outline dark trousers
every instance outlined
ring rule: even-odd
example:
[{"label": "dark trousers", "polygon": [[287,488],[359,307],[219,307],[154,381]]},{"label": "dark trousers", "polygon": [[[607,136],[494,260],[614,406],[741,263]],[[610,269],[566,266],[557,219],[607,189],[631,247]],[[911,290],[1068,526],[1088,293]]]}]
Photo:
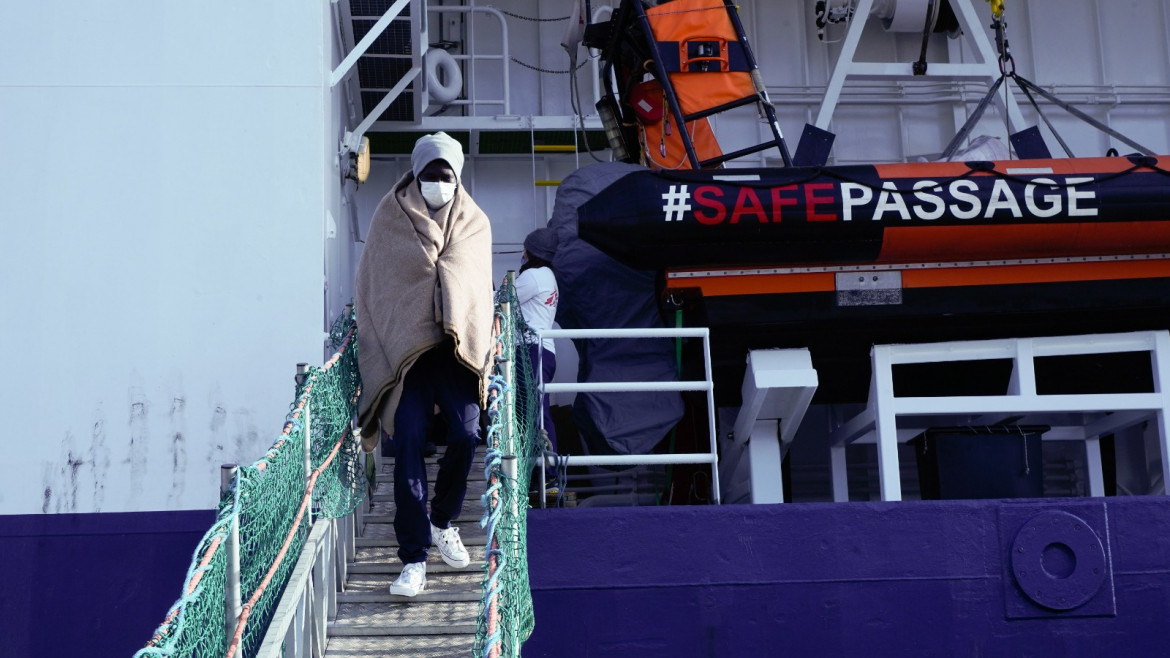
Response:
[{"label": "dark trousers", "polygon": [[[478,379],[469,369],[457,362],[449,340],[424,353],[409,370],[404,381],[402,395],[394,418],[394,493],[396,508],[394,526],[399,545],[398,556],[403,563],[425,562],[431,541],[429,523],[443,529],[460,514],[467,488],[467,481],[479,439]],[[426,506],[428,483],[423,451],[436,403],[448,426],[447,448],[439,463],[429,521]]]}]

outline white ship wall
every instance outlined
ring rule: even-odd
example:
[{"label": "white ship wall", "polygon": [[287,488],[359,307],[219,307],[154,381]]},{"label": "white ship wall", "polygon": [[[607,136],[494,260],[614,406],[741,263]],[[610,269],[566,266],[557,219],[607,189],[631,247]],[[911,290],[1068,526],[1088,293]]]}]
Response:
[{"label": "white ship wall", "polygon": [[0,276],[3,280],[3,342],[9,347],[0,406],[0,514],[205,509],[215,506],[221,462],[252,462],[278,437],[292,397],[295,362],[321,363],[323,335],[323,211],[331,200],[326,179],[337,137],[326,132],[327,3],[263,2],[156,3],[139,0],[111,3],[64,0],[51,3],[4,3],[0,10],[0,73]]}]

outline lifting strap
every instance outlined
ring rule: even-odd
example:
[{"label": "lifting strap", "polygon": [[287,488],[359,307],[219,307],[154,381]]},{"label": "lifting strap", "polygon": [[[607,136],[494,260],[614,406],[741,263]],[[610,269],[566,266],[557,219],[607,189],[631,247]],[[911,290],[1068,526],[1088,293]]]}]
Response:
[{"label": "lifting strap", "polygon": [[1153,151],[1132,140],[1023,77],[1017,73],[1006,35],[1006,25],[1002,18],[1004,0],[986,0],[991,3],[994,19],[992,26],[996,33],[996,42],[999,53],[999,65],[1001,76],[990,88],[985,96],[940,156],[945,160],[952,157],[980,119],[987,106],[1005,80],[1010,78],[1024,94],[1038,115],[1044,122],[1057,140],[1068,157],[1075,157],[1067,144],[1041,109],[1032,94],[1037,94],[1102,132],[1145,155],[1153,155]]}]

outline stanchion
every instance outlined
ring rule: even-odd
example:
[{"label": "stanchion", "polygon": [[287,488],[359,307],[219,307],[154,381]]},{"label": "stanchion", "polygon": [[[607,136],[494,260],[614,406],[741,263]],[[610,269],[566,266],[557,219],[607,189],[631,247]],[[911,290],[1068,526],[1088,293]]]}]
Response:
[{"label": "stanchion", "polygon": [[[306,491],[312,474],[312,455],[311,450],[312,446],[311,429],[311,400],[307,397],[302,411],[303,431],[303,440],[305,487]],[[298,363],[296,378],[298,393],[307,380],[309,368],[307,363]],[[312,528],[313,518],[313,511],[311,501],[306,510],[306,527]]]},{"label": "stanchion", "polygon": [[[239,520],[237,515],[232,514],[227,537],[226,548],[227,560],[225,578],[225,616],[224,620],[225,636],[225,644],[229,644],[233,636],[242,610]],[[238,468],[236,464],[223,464],[221,468],[220,494],[221,498],[238,487]],[[240,658],[242,647],[237,646],[236,651],[228,658]]]}]

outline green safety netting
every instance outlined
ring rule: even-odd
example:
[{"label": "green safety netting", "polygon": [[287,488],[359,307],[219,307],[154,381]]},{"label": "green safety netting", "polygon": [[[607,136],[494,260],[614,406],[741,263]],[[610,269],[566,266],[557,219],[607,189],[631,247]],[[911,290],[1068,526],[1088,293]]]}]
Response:
[{"label": "green safety netting", "polygon": [[[339,518],[353,511],[370,487],[359,443],[349,437],[359,383],[354,322],[351,312],[336,321],[330,334],[337,353],[322,368],[311,368],[299,386],[282,434],[260,461],[238,469],[234,487],[220,501],[216,520],[196,549],[180,596],[148,644],[134,656],[225,656],[236,634],[244,657],[254,657],[310,527],[302,505],[307,483],[304,460],[306,420],[309,428],[311,465],[318,473],[311,495],[313,517]],[[497,294],[496,317],[498,324],[496,365],[492,372],[485,470],[490,483],[483,499],[489,546],[475,647],[475,655],[520,656],[520,647],[532,632],[534,621],[526,558],[526,516],[530,476],[543,444],[538,437],[539,397],[522,393],[536,390],[527,349],[516,349],[516,342],[532,332],[522,319],[511,277]],[[239,531],[241,600],[245,605],[245,622],[230,628],[226,623],[227,545],[234,525]]]},{"label": "green safety netting", "polygon": [[533,631],[534,618],[527,563],[526,513],[529,506],[528,491],[533,468],[538,462],[543,443],[538,436],[539,397],[534,394],[536,384],[527,349],[516,349],[516,343],[533,334],[522,318],[513,283],[510,275],[497,293],[496,316],[499,325],[496,363],[491,380],[485,473],[489,485],[483,498],[485,513],[481,523],[487,530],[488,551],[474,652],[476,656],[488,656],[495,650],[503,657],[519,657],[521,645]]},{"label": "green safety netting", "polygon": [[[234,484],[218,505],[217,518],[196,549],[181,594],[149,642],[134,656],[224,656],[235,634],[246,658],[255,655],[308,532],[311,517],[339,518],[353,511],[368,489],[360,445],[350,431],[359,385],[354,319],[351,310],[336,320],[331,335],[336,354],[320,368],[310,368],[300,382],[283,432],[260,460],[238,469]],[[230,627],[225,623],[228,543],[238,526],[241,601],[244,605],[243,623]],[[305,465],[306,423],[309,437],[310,466],[316,474],[311,496],[312,510],[301,508],[309,480]]]}]

